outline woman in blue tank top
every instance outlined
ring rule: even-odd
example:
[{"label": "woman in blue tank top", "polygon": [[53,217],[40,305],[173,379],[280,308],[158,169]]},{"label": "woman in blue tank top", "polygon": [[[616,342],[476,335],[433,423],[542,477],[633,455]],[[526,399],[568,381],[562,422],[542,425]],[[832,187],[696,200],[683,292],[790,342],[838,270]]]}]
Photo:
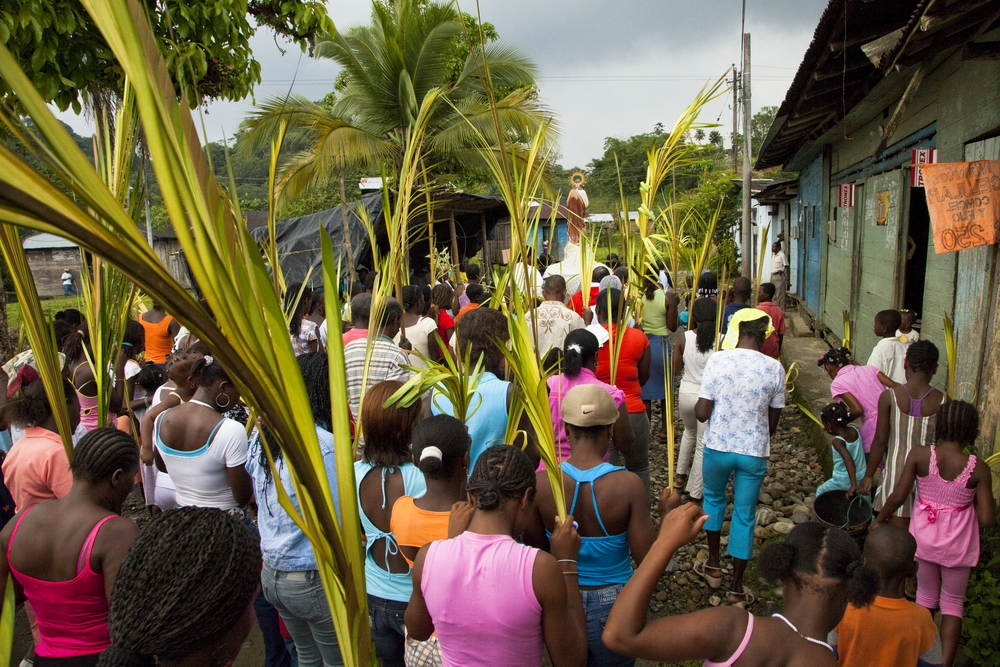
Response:
[{"label": "woman in blue tank top", "polygon": [[[604,461],[619,413],[613,398],[602,386],[580,385],[570,390],[563,400],[561,411],[571,449],[571,457],[561,465],[568,512],[575,518],[582,541],[577,561],[580,589],[588,625],[588,665],[633,665],[635,660],[610,651],[602,642],[603,627],[617,596],[632,575],[631,558],[640,563],[653,544],[658,530],[652,523],[646,490],[638,475]],[[541,470],[537,475],[536,520],[527,537],[531,544],[545,548],[555,526],[556,509],[547,473]],[[659,501],[659,510],[661,517],[680,502],[679,493],[668,499],[669,489],[665,489]]]}]

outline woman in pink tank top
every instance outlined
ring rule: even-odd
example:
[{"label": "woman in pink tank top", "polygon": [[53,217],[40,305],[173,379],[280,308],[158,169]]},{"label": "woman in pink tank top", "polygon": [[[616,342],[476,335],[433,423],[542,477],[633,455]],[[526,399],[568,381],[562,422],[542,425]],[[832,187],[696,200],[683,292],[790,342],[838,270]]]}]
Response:
[{"label": "woman in pink tank top", "polygon": [[842,619],[848,602],[860,607],[873,603],[879,582],[875,571],[863,564],[859,547],[844,531],[817,523],[797,524],[783,543],[771,543],[758,556],[758,572],[765,578],[783,584],[784,610],[770,617],[756,617],[741,608],[725,606],[647,621],[650,599],[673,553],[696,538],[707,517],[699,506],[690,503],[670,512],[663,520],[659,537],[615,602],[605,626],[603,641],[611,650],[630,656],[665,662],[703,660],[706,667],[768,667],[809,664],[819,667],[837,667],[832,647],[825,643],[828,635]]},{"label": "woman in pink tank top", "polygon": [[75,448],[72,465],[73,486],[65,497],[24,508],[0,533],[0,581],[6,580],[8,573],[13,574],[16,598],[30,603],[38,623],[34,664],[39,667],[85,667],[96,664],[98,655],[110,644],[107,626],[108,602],[117,570],[139,529],[131,520],[117,516],[134,483],[139,464],[137,444],[131,435],[108,426],[90,431]]},{"label": "woman in pink tank top", "polygon": [[535,477],[532,461],[519,448],[498,444],[485,450],[477,460],[468,483],[468,494],[476,504],[453,512],[453,521],[460,517],[469,522],[467,530],[455,538],[431,543],[420,548],[413,569],[413,592],[404,618],[409,636],[421,642],[437,632],[444,667],[472,665],[541,666],[544,644],[555,667],[585,664],[587,657],[587,630],[577,579],[576,558],[581,542],[570,517],[557,527],[551,538],[551,554],[517,543],[511,536],[525,531],[534,513]]},{"label": "woman in pink tank top", "polygon": [[[79,396],[81,424],[89,431],[97,427],[99,422],[97,388],[93,367],[90,361],[93,356],[90,350],[90,342],[87,323],[84,321],[77,332],[70,336],[64,341],[62,350],[66,357],[66,367],[69,371],[69,378]],[[123,404],[126,382],[124,370],[127,358],[120,349],[114,365],[108,411],[112,414],[123,412]],[[106,424],[114,423],[109,419]]]}]

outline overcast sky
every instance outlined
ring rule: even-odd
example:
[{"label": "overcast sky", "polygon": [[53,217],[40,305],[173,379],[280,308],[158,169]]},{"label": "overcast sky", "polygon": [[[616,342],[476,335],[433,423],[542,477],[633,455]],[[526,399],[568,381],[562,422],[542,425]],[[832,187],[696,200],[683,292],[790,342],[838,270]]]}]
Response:
[{"label": "overcast sky", "polygon": [[[588,0],[480,0],[482,19],[495,25],[501,39],[519,45],[538,65],[541,95],[553,111],[560,127],[559,149],[564,167],[583,166],[603,153],[604,137],[626,137],[651,130],[660,121],[668,130],[704,83],[721,75],[740,59],[741,0],[620,0],[616,2]],[[752,34],[752,110],[781,103],[826,5],[826,0],[747,0],[746,30]],[[287,44],[283,56],[270,32],[262,29],[252,40],[254,54],[262,67],[262,82],[254,89],[257,101],[289,91],[295,78],[294,90],[316,101],[328,93],[340,68],[331,60],[314,61]],[[232,134],[254,103],[249,98],[241,102],[217,102],[208,106],[204,120],[210,142]],[[340,30],[369,22],[371,5],[365,0],[327,0],[328,11]],[[731,93],[707,106],[700,120],[720,123],[728,145],[732,122]],[[58,115],[82,135],[93,133],[87,122],[69,112]],[[467,0],[460,7],[474,13],[475,5]]]}]

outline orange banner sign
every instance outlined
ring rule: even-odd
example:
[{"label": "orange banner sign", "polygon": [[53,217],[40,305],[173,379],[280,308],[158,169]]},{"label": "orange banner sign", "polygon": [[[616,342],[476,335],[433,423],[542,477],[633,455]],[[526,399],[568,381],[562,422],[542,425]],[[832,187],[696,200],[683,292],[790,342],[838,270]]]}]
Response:
[{"label": "orange banner sign", "polygon": [[921,165],[927,202],[933,229],[933,236],[936,253],[940,254],[985,245],[995,244],[1000,238],[1000,161],[978,161],[972,162],[933,164]]}]

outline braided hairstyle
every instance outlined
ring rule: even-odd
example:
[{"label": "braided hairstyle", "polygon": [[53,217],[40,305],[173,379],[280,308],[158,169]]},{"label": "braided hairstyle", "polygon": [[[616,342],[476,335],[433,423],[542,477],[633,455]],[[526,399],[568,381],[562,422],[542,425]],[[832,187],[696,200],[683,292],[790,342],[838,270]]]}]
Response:
[{"label": "braided hairstyle", "polygon": [[938,364],[939,358],[939,350],[934,344],[926,340],[920,340],[910,345],[906,352],[906,362],[912,372],[919,373],[924,373],[929,375],[933,375]]},{"label": "braided hairstyle", "polygon": [[951,400],[942,404],[937,414],[936,431],[936,440],[941,441],[956,442],[964,446],[974,443],[978,435],[979,429],[979,414],[976,408],[968,402],[957,400]]},{"label": "braided hairstyle", "polygon": [[134,360],[139,353],[144,350],[145,340],[145,329],[138,321],[132,320],[128,320],[125,327],[122,343],[122,351],[128,359]]},{"label": "braided hairstyle", "polygon": [[694,322],[696,333],[696,348],[701,354],[705,354],[714,349],[716,338],[717,303],[709,298],[703,297],[695,300],[691,310],[691,317]]},{"label": "braided hairstyle", "polygon": [[844,426],[848,424],[850,420],[848,409],[844,403],[838,401],[827,404],[822,410],[820,417],[824,425],[837,426]]},{"label": "braided hairstyle", "polygon": [[570,379],[578,376],[587,361],[597,356],[599,352],[600,346],[595,335],[586,329],[577,329],[570,332],[564,340],[564,350],[561,362],[561,373]]},{"label": "braided hairstyle", "polygon": [[126,472],[137,470],[139,465],[139,448],[134,438],[128,433],[112,427],[105,427],[92,430],[82,437],[75,447],[70,465],[70,469],[74,478],[93,483],[109,478],[119,469]]},{"label": "braided hairstyle", "polygon": [[696,297],[713,297],[718,296],[718,280],[715,273],[708,271],[703,271],[697,280]]},{"label": "braided hairstyle", "polygon": [[857,607],[866,607],[873,602],[878,590],[879,580],[876,571],[863,563],[861,551],[852,538],[837,528],[814,522],[798,524],[788,535],[784,542],[768,544],[758,557],[758,573],[766,579],[776,582],[789,581],[800,587],[809,587],[823,592],[832,600],[846,594],[847,600]]},{"label": "braided hairstyle", "polygon": [[852,359],[850,351],[846,347],[835,348],[831,348],[818,360],[817,365],[821,367],[829,365],[839,369],[851,364]]},{"label": "braided hairstyle", "polygon": [[418,285],[408,285],[402,288],[402,304],[404,311],[407,311],[418,303],[423,293]]},{"label": "braided hairstyle", "polygon": [[454,297],[454,292],[452,288],[444,283],[433,286],[432,293],[432,299],[433,305],[446,310],[452,308]]},{"label": "braided hairstyle", "polygon": [[488,511],[497,509],[505,499],[521,498],[526,490],[536,488],[536,479],[534,469],[530,459],[520,448],[508,445],[499,444],[487,448],[477,459],[467,484],[467,492],[473,498],[476,509]]},{"label": "braided hairstyle", "polygon": [[447,480],[461,468],[470,449],[470,437],[465,425],[454,417],[446,415],[435,415],[420,422],[414,429],[412,435],[412,455],[418,467],[427,479]]},{"label": "braided hairstyle", "polygon": [[[289,333],[294,336],[299,336],[302,321],[307,309],[302,306],[310,303],[312,292],[308,286],[303,287],[302,283],[293,283],[286,288],[284,304],[286,312],[294,306],[295,310],[291,314],[289,324]],[[299,293],[301,289],[301,298],[299,298]]]},{"label": "braided hairstyle", "polygon": [[[260,582],[261,558],[259,540],[240,520],[221,510],[189,506],[156,515],[136,538],[120,566],[109,602],[108,627],[111,644],[98,658],[99,667],[153,667],[162,661],[179,662],[194,652],[203,649],[218,650],[220,641],[247,614]],[[236,656],[219,656],[223,661]]]}]

